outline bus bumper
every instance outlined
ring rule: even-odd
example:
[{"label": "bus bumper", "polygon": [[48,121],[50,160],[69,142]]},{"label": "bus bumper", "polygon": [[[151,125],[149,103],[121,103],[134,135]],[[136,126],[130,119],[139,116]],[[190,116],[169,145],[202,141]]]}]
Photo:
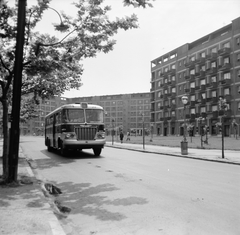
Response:
[{"label": "bus bumper", "polygon": [[104,148],[106,141],[105,139],[93,140],[85,140],[81,141],[77,140],[73,140],[65,139],[63,142],[63,147],[67,149],[83,149],[100,148]]}]

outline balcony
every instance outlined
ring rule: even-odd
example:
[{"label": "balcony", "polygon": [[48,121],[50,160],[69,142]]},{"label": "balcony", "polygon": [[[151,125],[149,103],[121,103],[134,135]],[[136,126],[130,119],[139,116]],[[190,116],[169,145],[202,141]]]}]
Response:
[{"label": "balcony", "polygon": [[231,117],[232,112],[230,109],[225,111],[223,110],[219,110],[218,113],[219,116],[230,117]]},{"label": "balcony", "polygon": [[196,101],[190,101],[189,103],[190,107],[194,107],[196,103]]},{"label": "balcony", "polygon": [[200,90],[205,91],[206,89],[206,85],[200,85]]},{"label": "balcony", "polygon": [[202,118],[206,118],[207,117],[207,113],[206,112],[202,112],[201,115]]},{"label": "balcony", "polygon": [[195,90],[199,90],[200,88],[200,86],[196,86],[195,89]]},{"label": "balcony", "polygon": [[196,60],[196,64],[201,64],[205,62],[206,58],[202,57],[201,57]]},{"label": "balcony", "polygon": [[230,94],[229,95],[225,95],[224,97],[226,100],[226,102],[230,102],[232,98]]},{"label": "balcony", "polygon": [[194,88],[190,88],[190,93],[195,93],[195,86]]},{"label": "balcony", "polygon": [[210,87],[213,88],[217,88],[218,85],[217,82],[212,82],[211,84],[210,82]]},{"label": "balcony", "polygon": [[212,114],[212,118],[218,118],[218,111],[213,111]]},{"label": "balcony", "polygon": [[218,97],[212,97],[211,102],[214,103],[218,103],[218,99],[219,101]]},{"label": "balcony", "polygon": [[171,117],[170,117],[165,118],[169,121],[170,119],[171,121]]},{"label": "balcony", "polygon": [[206,71],[207,74],[212,74],[217,73],[217,68],[215,67],[211,67],[213,68],[208,68]]},{"label": "balcony", "polygon": [[222,65],[217,66],[219,67],[218,68],[220,71],[229,70],[231,69],[231,64],[230,63],[226,63]]},{"label": "balcony", "polygon": [[220,81],[221,85],[224,85],[222,86],[227,85],[231,85],[232,81],[231,83],[231,79],[225,79]]},{"label": "balcony", "polygon": [[196,114],[190,114],[190,119],[192,119],[192,120],[196,118]]},{"label": "balcony", "polygon": [[176,108],[176,104],[172,104],[171,106],[171,110],[175,110]]},{"label": "balcony", "polygon": [[186,68],[194,67],[195,63],[197,62],[195,61],[188,61],[190,62],[186,62],[185,65]]},{"label": "balcony", "polygon": [[164,118],[162,117],[161,116],[160,121],[164,121]]},{"label": "balcony", "polygon": [[211,52],[213,53],[208,54],[206,57],[207,60],[213,60],[217,58],[217,53]]},{"label": "balcony", "polygon": [[171,122],[175,122],[176,121],[176,117],[174,116],[171,117]]},{"label": "balcony", "polygon": [[175,98],[176,96],[176,92],[173,92],[171,95],[172,98]]},{"label": "balcony", "polygon": [[218,50],[218,55],[222,56],[225,55],[230,54],[231,50],[230,48],[223,48]]},{"label": "balcony", "polygon": [[204,77],[205,77],[206,73],[205,71],[200,71],[195,74],[196,77],[201,77],[199,78]]},{"label": "balcony", "polygon": [[185,93],[191,92],[190,91],[190,89],[189,88],[185,88]]}]

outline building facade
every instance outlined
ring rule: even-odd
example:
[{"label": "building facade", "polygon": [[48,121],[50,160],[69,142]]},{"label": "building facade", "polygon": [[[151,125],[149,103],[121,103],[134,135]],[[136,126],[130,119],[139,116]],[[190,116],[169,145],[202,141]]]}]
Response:
[{"label": "building facade", "polygon": [[[221,133],[221,126],[217,125],[223,121],[223,125],[225,136],[229,136],[235,133],[239,133],[239,125],[233,125],[234,122],[240,124],[240,17],[232,21],[232,23],[221,28],[191,43],[188,43],[173,50],[151,61],[151,118],[154,122],[154,131],[159,135],[167,136],[168,135],[183,135],[183,126],[184,122],[193,124],[193,133],[198,134],[204,124],[207,128],[210,135],[217,135]],[[222,97],[227,101],[227,109],[220,113],[219,106],[219,98]],[[184,96],[187,96],[189,102],[185,107],[180,99]]]},{"label": "building facade", "polygon": [[116,130],[113,132],[117,135],[121,129],[125,134],[129,131],[133,134],[142,135],[143,129],[143,119],[144,121],[144,129],[147,134],[151,132],[150,125],[150,106],[151,108],[150,99],[150,92],[144,93],[125,94],[111,95],[98,96],[80,97],[72,98],[58,97],[54,97],[48,100],[40,100],[40,104],[38,105],[38,109],[39,117],[30,120],[26,123],[21,123],[21,134],[24,135],[30,134],[33,135],[44,135],[44,119],[47,114],[64,104],[77,103],[86,102],[90,104],[96,104],[102,106],[104,109],[105,115],[104,117],[105,127],[107,134],[111,134],[111,130]]},{"label": "building facade", "polygon": [[150,106],[151,108],[150,101],[150,92],[144,93],[122,94],[112,95],[96,96],[86,97],[82,97],[72,98],[68,99],[68,102],[76,103],[85,102],[99,105],[104,108],[105,116],[105,127],[107,134],[111,134],[110,133],[113,128],[117,134],[121,129],[126,134],[129,130],[133,134],[142,135],[143,129],[143,119],[144,121],[144,126],[146,133],[150,133]]}]

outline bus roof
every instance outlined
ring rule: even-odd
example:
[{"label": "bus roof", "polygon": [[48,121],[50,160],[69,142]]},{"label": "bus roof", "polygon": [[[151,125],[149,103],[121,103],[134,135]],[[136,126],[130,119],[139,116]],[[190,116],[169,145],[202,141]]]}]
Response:
[{"label": "bus roof", "polygon": [[103,110],[103,107],[99,106],[99,105],[84,103],[75,103],[71,104],[66,104],[59,107],[45,116],[46,117],[50,116],[50,115],[54,114],[54,113],[64,109],[99,109]]}]

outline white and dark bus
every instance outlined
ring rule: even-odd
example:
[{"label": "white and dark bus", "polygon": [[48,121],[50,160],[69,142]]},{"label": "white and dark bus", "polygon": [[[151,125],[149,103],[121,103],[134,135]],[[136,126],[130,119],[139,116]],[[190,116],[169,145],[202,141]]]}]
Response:
[{"label": "white and dark bus", "polygon": [[85,103],[76,103],[74,104],[67,104],[60,107],[48,114],[45,118],[45,144],[47,147],[48,151],[52,151],[54,149],[60,150],[62,155],[66,156],[69,150],[93,149],[95,156],[99,156],[101,152],[104,147],[106,141],[105,137],[104,120],[104,111],[101,106]]}]

